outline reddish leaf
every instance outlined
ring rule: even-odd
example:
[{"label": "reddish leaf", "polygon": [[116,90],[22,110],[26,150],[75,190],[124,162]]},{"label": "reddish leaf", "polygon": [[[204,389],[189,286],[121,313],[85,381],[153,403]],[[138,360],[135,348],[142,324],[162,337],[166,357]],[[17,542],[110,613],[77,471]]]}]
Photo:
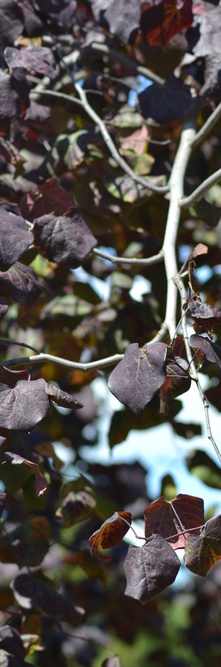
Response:
[{"label": "reddish leaf", "polygon": [[25,68],[32,71],[37,72],[44,75],[49,77],[52,81],[57,77],[56,68],[56,64],[52,50],[48,48],[35,45],[31,44],[25,49],[18,49],[13,47],[7,46],[4,52],[4,58],[8,66],[13,69],[18,67]]},{"label": "reddish leaf", "polygon": [[36,280],[34,273],[30,268],[19,262],[15,262],[9,269],[7,272],[0,272],[0,286],[12,300],[21,304],[26,308],[31,307],[40,294],[43,288],[39,281]]},{"label": "reddish leaf", "polygon": [[127,581],[125,592],[126,595],[140,601],[143,605],[150,601],[153,597],[162,591],[174,582],[180,567],[180,562],[175,552],[167,542],[158,534],[154,534],[149,537],[145,545],[140,548],[130,545],[128,551],[124,564],[124,568]]},{"label": "reddish leaf", "polygon": [[27,219],[32,221],[36,218],[38,218],[46,214],[52,213],[57,216],[63,215],[69,208],[73,207],[74,204],[72,195],[63,189],[55,179],[52,178],[47,180],[34,192],[29,192],[22,197],[20,203],[20,209],[23,216]]},{"label": "reddish leaf", "polygon": [[95,238],[90,231],[85,222],[78,209],[71,207],[66,214],[58,218],[54,215],[50,214],[46,215],[34,220],[34,226],[33,230],[34,236],[34,243],[39,252],[49,260],[59,264],[65,264],[73,269],[78,267],[92,250],[97,243]]},{"label": "reddish leaf", "polygon": [[197,333],[202,333],[210,331],[214,326],[221,324],[221,311],[205,303],[202,303],[199,295],[196,295],[187,302],[183,307],[186,313],[190,318],[194,320],[194,328]]},{"label": "reddish leaf", "polygon": [[182,30],[183,30],[191,26],[192,22],[192,4],[190,0],[184,0],[179,6],[176,0],[162,0],[161,4],[150,6],[150,2],[144,3],[141,7],[141,20],[140,24],[143,38],[152,46],[162,46],[172,39],[172,37]]},{"label": "reddish leaf", "polygon": [[41,495],[46,491],[47,487],[47,482],[44,476],[41,472],[38,464],[31,461],[11,452],[5,452],[5,460],[13,465],[24,465],[24,466],[32,469],[35,475],[35,491],[37,496]]},{"label": "reddish leaf", "polygon": [[215,343],[214,343],[207,337],[200,336],[196,334],[191,336],[190,337],[190,343],[191,347],[195,350],[200,350],[208,361],[213,363],[213,362],[217,364],[220,375],[221,373],[221,347]]},{"label": "reddish leaf", "polygon": [[[184,548],[185,540],[188,534],[189,529],[196,528],[195,534],[200,535],[200,529],[198,528],[204,524],[204,504],[202,499],[184,494],[179,494],[175,499],[169,502],[162,496],[148,506],[144,511],[145,527],[145,536],[148,537],[154,534],[158,534],[169,541],[173,549]],[[185,535],[182,535],[183,530],[186,530]]]},{"label": "reddish leaf", "polygon": [[29,232],[26,224],[23,218],[8,212],[0,205],[0,271],[6,271],[15,262],[16,262],[23,253],[33,242],[33,235]]},{"label": "reddish leaf", "polygon": [[18,380],[28,380],[30,376],[28,370],[14,371],[12,371],[7,368],[3,366],[0,366],[0,383],[7,384],[9,388],[14,388]]},{"label": "reddish leaf", "polygon": [[21,574],[12,582],[11,586],[16,600],[21,607],[25,609],[36,609],[41,611],[45,614],[59,621],[75,624],[80,623],[84,615],[84,610],[81,608],[74,605],[71,599],[59,593],[50,586],[40,580],[29,574]]},{"label": "reddish leaf", "polygon": [[185,551],[184,562],[187,568],[196,574],[204,577],[221,558],[221,515],[218,516],[207,521],[203,528],[200,536],[193,535],[189,535],[188,539],[185,542]]},{"label": "reddish leaf", "polygon": [[96,556],[102,562],[109,562],[113,557],[107,557],[100,553],[100,549],[108,549],[118,545],[130,528],[124,520],[125,519],[130,525],[132,520],[132,516],[130,512],[125,511],[121,512],[116,512],[108,519],[102,524],[101,528],[93,533],[89,540],[90,545],[92,554]]},{"label": "reddish leaf", "polygon": [[116,397],[120,401],[132,409],[135,414],[142,413],[146,405],[153,397],[156,392],[164,382],[166,375],[164,363],[167,346],[163,343],[156,343],[148,347],[140,348],[137,342],[129,345],[122,360],[111,373],[108,380],[108,386],[110,390]]},{"label": "reddish leaf", "polygon": [[47,413],[50,407],[50,402],[45,390],[45,381],[41,379],[31,381],[19,380],[11,387],[1,382],[0,385],[0,421],[1,429],[23,431],[30,432],[36,425]]},{"label": "reddish leaf", "polygon": [[45,386],[45,391],[46,393],[54,404],[59,406],[68,408],[73,409],[79,409],[84,407],[81,403],[76,400],[73,396],[57,387],[58,386],[51,384],[53,383],[46,383]]}]

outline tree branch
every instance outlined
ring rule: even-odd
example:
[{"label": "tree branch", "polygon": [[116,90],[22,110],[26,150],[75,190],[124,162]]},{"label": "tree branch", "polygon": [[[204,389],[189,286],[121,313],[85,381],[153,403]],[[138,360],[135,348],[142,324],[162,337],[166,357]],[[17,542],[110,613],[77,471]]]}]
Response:
[{"label": "tree branch", "polygon": [[[157,186],[136,175],[119,153],[107,129],[105,124],[97,113],[96,113],[87,100],[87,96],[83,88],[77,83],[75,78],[64,59],[59,48],[56,44],[55,46],[61,62],[63,62],[64,66],[72,81],[78,94],[83,107],[86,112],[99,128],[108,149],[116,162],[126,174],[130,176],[133,180],[133,181],[149,190],[158,194],[164,194],[169,191],[169,186]],[[79,52],[76,51],[76,61]]]},{"label": "tree branch", "polygon": [[219,103],[219,104],[202,127],[195,136],[192,141],[191,144],[192,149],[194,149],[200,143],[204,140],[204,139],[221,117],[221,103]]},{"label": "tree branch", "polygon": [[[193,358],[188,336],[187,330],[186,317],[185,309],[183,310],[182,323],[183,335],[185,346],[187,358],[191,372],[192,378],[196,383],[199,394],[202,401],[204,410],[206,427],[207,436],[211,443],[215,451],[219,461],[221,464],[221,454],[212,434],[209,416],[209,404],[207,399],[204,393],[201,385]],[[186,304],[187,298],[185,287],[181,277],[178,273],[174,279],[174,283],[175,283],[180,293],[182,308]]]},{"label": "tree branch", "polygon": [[180,218],[181,208],[180,210],[179,202],[183,194],[183,189],[184,177],[186,169],[191,152],[191,142],[195,134],[195,125],[196,121],[194,113],[192,120],[188,118],[184,124],[179,145],[174,162],[169,182],[170,190],[170,202],[165,234],[162,250],[164,254],[164,258],[167,281],[167,295],[166,310],[164,326],[168,328],[172,340],[176,330],[176,320],[177,290],[174,281],[174,276],[178,274],[176,255],[176,242]]},{"label": "tree branch", "polygon": [[124,356],[123,354],[116,354],[106,358],[97,361],[89,362],[76,362],[56,356],[45,353],[40,353],[33,356],[16,358],[6,361],[1,363],[0,366],[9,367],[17,366],[21,364],[34,364],[47,362],[52,363],[72,369],[76,370],[80,370],[84,372],[92,370],[100,370],[104,368],[115,364],[122,360]]},{"label": "tree branch", "polygon": [[91,251],[96,255],[115,264],[123,264],[139,266],[140,265],[149,266],[161,262],[163,259],[163,251],[160,249],[159,253],[148,258],[140,258],[116,257],[106,252],[100,250],[95,248]]},{"label": "tree branch", "polygon": [[221,169],[219,169],[211,175],[200,184],[200,186],[194,190],[192,194],[186,197],[181,198],[179,202],[179,206],[184,209],[200,201],[209,190],[210,188],[221,180]]},{"label": "tree branch", "polygon": [[[98,52],[102,53],[108,56],[116,62],[120,62],[131,71],[131,70],[144,77],[159,85],[163,85],[165,83],[164,79],[163,79],[153,72],[147,68],[142,66],[137,63],[135,63],[126,56],[113,49],[106,44],[96,43],[98,42],[92,42],[88,48],[88,52],[91,49]],[[85,52],[82,52],[78,55],[81,55]]]}]

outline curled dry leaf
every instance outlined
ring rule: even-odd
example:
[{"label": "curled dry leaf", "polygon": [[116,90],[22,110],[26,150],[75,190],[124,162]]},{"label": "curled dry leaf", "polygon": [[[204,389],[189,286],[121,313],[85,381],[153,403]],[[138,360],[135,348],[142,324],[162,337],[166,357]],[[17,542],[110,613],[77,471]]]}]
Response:
[{"label": "curled dry leaf", "polygon": [[130,512],[123,511],[121,512],[116,512],[108,519],[103,523],[99,530],[95,531],[90,538],[89,541],[91,549],[91,553],[97,557],[102,562],[107,562],[111,561],[112,557],[107,557],[100,553],[100,549],[110,549],[110,548],[118,545],[128,531],[132,520],[132,516]]}]

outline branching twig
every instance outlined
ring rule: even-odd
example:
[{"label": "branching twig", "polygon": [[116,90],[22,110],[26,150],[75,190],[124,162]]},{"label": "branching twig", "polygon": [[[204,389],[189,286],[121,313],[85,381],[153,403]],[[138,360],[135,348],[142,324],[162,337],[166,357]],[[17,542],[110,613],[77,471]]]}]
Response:
[{"label": "branching twig", "polygon": [[77,83],[73,74],[64,60],[62,55],[58,46],[55,46],[60,59],[63,63],[68,74],[69,74],[70,78],[73,83],[78,94],[84,110],[99,128],[108,149],[116,162],[126,174],[130,176],[133,181],[149,190],[158,194],[164,194],[169,191],[169,186],[157,186],[136,175],[124,159],[119,153],[107,129],[105,124],[98,114],[94,110],[88,102],[87,95],[83,88]]},{"label": "branching twig", "polygon": [[210,116],[201,129],[200,129],[191,142],[191,146],[193,150],[198,144],[202,142],[207,135],[218,121],[221,117],[221,103],[219,103],[219,104]]},{"label": "branching twig", "polygon": [[[205,417],[207,436],[213,446],[220,463],[221,463],[221,454],[212,434],[209,416],[209,404],[201,386],[200,382],[196,368],[193,358],[188,336],[186,322],[186,315],[184,309],[183,313],[182,322],[183,335],[185,346],[187,358],[189,365],[191,373],[192,378],[196,383],[199,394],[203,404]],[[185,287],[181,277],[178,273],[174,279],[174,283],[175,283],[180,293],[182,306],[183,307],[187,300]]]},{"label": "branching twig", "polygon": [[200,201],[209,190],[210,188],[221,180],[221,169],[219,169],[211,175],[206,179],[196,188],[192,194],[186,197],[183,197],[179,202],[180,207],[183,208],[187,208],[192,205]]},{"label": "branching twig", "polygon": [[140,265],[149,266],[161,262],[163,259],[163,251],[161,250],[155,255],[151,257],[147,258],[139,258],[131,257],[133,258],[123,257],[116,257],[106,252],[100,250],[95,247],[92,252],[96,255],[115,264],[123,264],[139,266]]},{"label": "branching twig", "polygon": [[[107,44],[103,44],[95,42],[92,42],[88,48],[88,52],[91,48],[92,49],[103,54],[108,56],[116,62],[120,62],[131,71],[131,70],[144,77],[159,85],[163,85],[165,83],[164,79],[163,79],[153,72],[147,68],[140,65],[131,60],[126,56],[108,46]],[[84,55],[84,51],[83,51],[78,55]]]}]

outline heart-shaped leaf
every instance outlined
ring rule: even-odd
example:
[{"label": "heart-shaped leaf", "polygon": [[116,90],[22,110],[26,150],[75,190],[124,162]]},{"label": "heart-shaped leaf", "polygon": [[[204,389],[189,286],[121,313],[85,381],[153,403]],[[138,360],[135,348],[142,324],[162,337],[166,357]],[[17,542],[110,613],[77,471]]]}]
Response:
[{"label": "heart-shaped leaf", "polygon": [[23,305],[27,308],[31,307],[40,294],[43,288],[43,286],[35,277],[34,273],[31,268],[19,262],[15,262],[9,269],[7,272],[0,272],[0,283],[1,289],[4,289],[4,296],[8,297],[17,302]]},{"label": "heart-shaped leaf", "polygon": [[30,432],[36,425],[47,413],[50,407],[50,401],[45,391],[45,382],[42,378],[32,381],[22,380],[18,380],[13,386],[0,382],[0,423],[1,429],[23,431]]},{"label": "heart-shaped leaf", "polygon": [[16,262],[23,253],[33,242],[33,235],[28,229],[26,224],[23,218],[8,212],[0,205],[0,270],[5,271],[13,264]]},{"label": "heart-shaped leaf", "polygon": [[34,236],[34,243],[39,252],[49,260],[61,264],[65,264],[73,269],[78,267],[92,250],[97,243],[95,238],[87,226],[82,216],[77,208],[71,207],[64,216],[57,217],[53,214],[46,215],[34,220],[34,226],[33,230]]},{"label": "heart-shaped leaf", "polygon": [[180,567],[180,563],[176,554],[168,543],[159,535],[154,534],[149,537],[145,545],[141,547],[137,547],[130,545],[128,551],[124,564],[124,568],[127,581],[127,585],[125,591],[125,595],[140,601],[144,605],[156,595],[173,583],[176,577]]},{"label": "heart-shaped leaf", "polygon": [[148,347],[140,348],[137,342],[129,345],[125,353],[124,357],[112,372],[109,377],[108,384],[110,390],[116,397],[120,401],[132,409],[135,414],[142,413],[146,405],[153,397],[156,392],[164,382],[166,375],[165,365],[164,365],[167,346],[163,343],[156,343]]}]

